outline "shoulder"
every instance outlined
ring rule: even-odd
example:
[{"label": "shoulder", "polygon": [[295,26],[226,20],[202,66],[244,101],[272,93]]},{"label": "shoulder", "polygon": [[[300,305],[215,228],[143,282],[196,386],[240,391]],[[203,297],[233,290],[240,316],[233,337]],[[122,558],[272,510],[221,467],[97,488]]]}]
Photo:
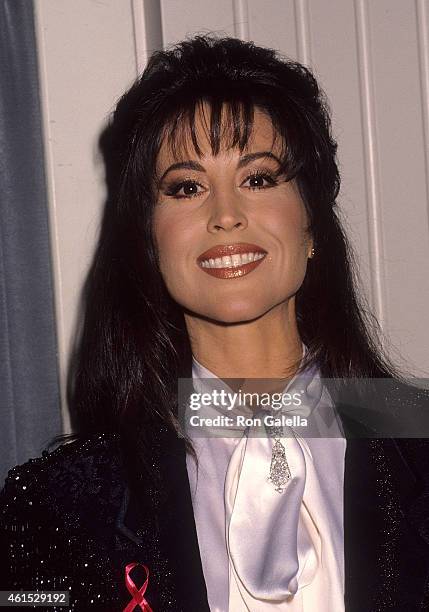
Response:
[{"label": "shoulder", "polygon": [[403,381],[394,378],[390,379],[383,379],[383,384],[380,388],[387,402],[393,402],[400,405],[403,409],[408,407],[410,408],[429,409],[429,389],[418,386],[419,379],[408,379]]},{"label": "shoulder", "polygon": [[3,489],[0,494],[0,522],[23,519],[30,513],[33,517],[38,514],[43,520],[43,514],[48,507],[49,514],[56,513],[63,515],[83,506],[90,507],[96,500],[99,508],[104,497],[114,505],[116,498],[120,499],[124,484],[118,441],[115,435],[102,434],[91,436],[61,445],[52,452],[45,451],[42,456],[12,468],[9,472]]},{"label": "shoulder", "polygon": [[10,470],[4,487],[0,494],[0,550],[7,551],[9,562],[3,566],[0,575],[0,590],[42,590],[47,587],[53,590],[71,590],[78,609],[87,609],[88,589],[95,583],[106,602],[104,609],[116,609],[112,602],[117,596],[116,584],[120,550],[116,542],[116,526],[126,492],[126,478],[121,459],[119,440],[112,436],[103,435],[90,437],[62,445],[53,451]]},{"label": "shoulder", "polygon": [[358,398],[363,405],[375,406],[382,407],[384,404],[390,413],[397,411],[403,412],[408,409],[413,410],[429,410],[429,389],[419,386],[420,382],[419,379],[407,378],[409,379],[389,378],[358,378],[350,379],[345,387],[346,391],[346,396],[354,399]]},{"label": "shoulder", "polygon": [[[415,379],[400,380],[392,378],[382,380],[379,386],[379,394],[381,398],[384,412],[390,418],[382,420],[382,411],[379,412],[379,422],[384,424],[380,429],[384,438],[388,438],[390,443],[395,447],[404,462],[418,482],[424,482],[429,484],[429,390],[418,386],[419,381]],[[396,470],[401,469],[396,464]]]},{"label": "shoulder", "polygon": [[336,406],[351,437],[416,438],[429,438],[429,390],[416,385],[420,382],[416,379],[379,378],[367,379],[354,378],[347,381],[336,402]]},{"label": "shoulder", "polygon": [[389,418],[384,420],[387,425],[384,432],[386,436],[404,439],[408,438],[415,439],[420,439],[420,444],[413,444],[414,447],[422,446],[428,448],[429,430],[429,390],[416,386],[417,380],[403,381],[394,379],[390,380],[383,380],[383,384],[380,387],[380,391],[383,401],[383,411]]}]

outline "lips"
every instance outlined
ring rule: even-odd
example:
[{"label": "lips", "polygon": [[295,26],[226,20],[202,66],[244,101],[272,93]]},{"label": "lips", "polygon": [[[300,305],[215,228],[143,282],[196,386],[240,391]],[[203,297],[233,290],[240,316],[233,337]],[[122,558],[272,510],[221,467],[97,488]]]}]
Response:
[{"label": "lips", "polygon": [[225,256],[230,256],[234,254],[243,254],[251,252],[256,252],[266,254],[266,251],[260,247],[254,244],[246,243],[238,243],[230,245],[218,245],[211,248],[206,251],[199,256],[197,260],[199,264],[202,261],[207,260],[211,258],[214,259]]},{"label": "lips", "polygon": [[203,253],[197,258],[197,262],[203,271],[212,276],[219,278],[236,278],[246,275],[260,265],[268,252],[257,245],[248,243],[238,243],[230,245],[218,245],[211,248]]}]

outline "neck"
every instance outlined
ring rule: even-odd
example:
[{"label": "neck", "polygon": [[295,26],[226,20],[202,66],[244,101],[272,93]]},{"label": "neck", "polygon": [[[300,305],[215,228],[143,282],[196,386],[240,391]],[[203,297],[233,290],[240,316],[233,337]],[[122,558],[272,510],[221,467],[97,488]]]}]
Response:
[{"label": "neck", "polygon": [[285,379],[294,375],[299,365],[302,355],[302,344],[296,324],[294,298],[272,309],[257,319],[247,322],[227,324],[211,321],[189,314],[184,315],[194,357],[204,366],[220,378],[227,379],[268,378]]}]

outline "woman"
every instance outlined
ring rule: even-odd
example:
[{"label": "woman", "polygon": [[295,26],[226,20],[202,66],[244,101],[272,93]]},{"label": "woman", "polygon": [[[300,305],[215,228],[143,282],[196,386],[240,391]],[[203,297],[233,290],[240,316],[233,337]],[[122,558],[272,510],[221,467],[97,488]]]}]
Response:
[{"label": "woman", "polygon": [[[70,609],[182,611],[326,611],[429,610],[428,498],[424,495],[428,472],[426,440],[393,440],[383,419],[404,410],[418,416],[428,403],[428,394],[405,385],[379,348],[371,320],[356,295],[349,248],[336,212],[339,178],[325,99],[309,70],[268,50],[231,38],[198,37],[153,55],[144,73],[119,102],[110,128],[103,138],[110,190],[96,255],[87,283],[84,324],[73,367],[72,407],[80,433],[76,440],[10,471],[1,501],[1,535],[8,557],[1,578],[1,589],[70,591]],[[303,416],[318,429],[307,433],[299,425],[238,425],[237,414],[262,415],[263,405],[208,406],[204,416],[235,416],[231,425],[207,426],[202,435],[189,416],[189,390],[178,394],[178,379],[191,380],[199,398],[203,392],[257,390],[271,398],[279,391],[300,395],[299,419]],[[381,393],[376,386],[351,388],[350,380],[385,379],[396,381]]]}]

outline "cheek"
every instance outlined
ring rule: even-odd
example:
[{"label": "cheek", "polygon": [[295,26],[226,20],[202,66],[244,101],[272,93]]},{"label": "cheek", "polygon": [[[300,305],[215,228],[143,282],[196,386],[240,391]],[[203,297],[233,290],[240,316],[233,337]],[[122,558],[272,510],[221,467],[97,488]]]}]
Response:
[{"label": "cheek", "polygon": [[154,233],[158,249],[161,271],[166,282],[173,271],[177,275],[180,271],[180,264],[185,257],[191,243],[192,227],[182,215],[174,214],[174,211],[161,210],[156,212],[154,218]]},{"label": "cheek", "polygon": [[298,202],[288,202],[267,212],[264,219],[264,226],[266,231],[272,236],[278,247],[285,256],[295,257],[301,250],[306,251],[308,242],[307,225],[307,217],[302,203]]},{"label": "cheek", "polygon": [[293,294],[298,290],[304,279],[307,267],[309,237],[307,233],[307,216],[303,205],[300,201],[290,200],[270,211],[265,217],[264,229],[272,237],[273,251],[267,258],[267,275],[266,282],[269,286],[273,281],[273,277],[278,280],[271,289],[280,298],[286,294]]}]

